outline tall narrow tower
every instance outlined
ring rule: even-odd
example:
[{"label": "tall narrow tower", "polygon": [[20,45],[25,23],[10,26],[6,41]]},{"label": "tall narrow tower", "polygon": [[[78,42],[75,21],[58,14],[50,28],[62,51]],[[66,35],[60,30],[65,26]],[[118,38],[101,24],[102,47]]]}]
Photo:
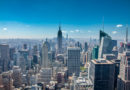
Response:
[{"label": "tall narrow tower", "polygon": [[62,52],[62,35],[61,26],[59,24],[59,29],[57,38],[58,46],[58,54],[61,54]]},{"label": "tall narrow tower", "polygon": [[9,64],[10,60],[9,53],[9,45],[5,44],[0,44],[0,72],[4,72],[9,70]]},{"label": "tall narrow tower", "polygon": [[48,68],[49,67],[48,54],[48,48],[45,42],[42,47],[42,68]]},{"label": "tall narrow tower", "polygon": [[128,43],[128,24],[126,27],[126,43]]}]

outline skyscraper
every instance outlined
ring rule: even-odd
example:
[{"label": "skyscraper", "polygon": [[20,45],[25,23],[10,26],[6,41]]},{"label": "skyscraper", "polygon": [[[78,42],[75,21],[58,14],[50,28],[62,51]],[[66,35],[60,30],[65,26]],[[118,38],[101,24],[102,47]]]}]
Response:
[{"label": "skyscraper", "polygon": [[37,45],[34,45],[33,48],[33,55],[37,55],[38,53],[38,49]]},{"label": "skyscraper", "polygon": [[80,68],[80,48],[76,47],[70,47],[69,46],[68,51],[67,55],[68,53],[67,61],[68,59],[67,63],[68,71],[69,76],[71,76],[74,72],[76,76],[79,76]]},{"label": "skyscraper", "polygon": [[111,62],[107,60],[102,59],[98,60],[100,59],[96,60],[92,60],[90,64],[89,73],[89,78],[93,84],[93,90],[114,90],[114,74],[115,68],[114,63]]},{"label": "skyscraper", "polygon": [[82,45],[79,41],[75,43],[75,47],[79,47],[81,52],[82,50]]},{"label": "skyscraper", "polygon": [[9,53],[10,56],[10,60],[13,60],[14,55],[15,51],[15,48],[10,48]]},{"label": "skyscraper", "polygon": [[118,77],[117,86],[117,90],[130,90],[130,43],[126,43],[125,46],[126,50],[119,56],[121,56],[120,69],[120,73]]},{"label": "skyscraper", "polygon": [[[28,61],[29,51],[27,48],[27,44],[24,44],[22,49],[20,51],[19,49],[20,57],[22,58],[26,61],[23,62],[27,65],[28,65]],[[24,61],[19,61],[22,62]]]},{"label": "skyscraper", "polygon": [[36,44],[33,48],[33,65],[40,63],[39,62],[39,55],[37,47],[37,46]]},{"label": "skyscraper", "polygon": [[45,41],[42,47],[42,66],[41,64],[42,67],[39,73],[40,73],[38,76],[38,82],[40,82],[49,83],[51,79],[52,71],[52,70],[49,66],[48,52],[48,45],[47,47],[46,43]]},{"label": "skyscraper", "polygon": [[48,48],[45,42],[42,47],[42,68],[47,68],[49,66],[48,53]]},{"label": "skyscraper", "polygon": [[87,42],[85,42],[84,46],[84,50],[86,53],[88,49],[88,45]]},{"label": "skyscraper", "polygon": [[114,89],[117,90],[117,81],[119,73],[120,67],[120,60],[118,59],[113,60],[111,61],[115,64],[115,68],[114,81]]},{"label": "skyscraper", "polygon": [[12,77],[14,82],[13,85],[17,88],[21,87],[22,85],[22,81],[21,76],[22,78],[21,69],[20,70],[19,66],[14,66],[13,69]]},{"label": "skyscraper", "polygon": [[101,30],[100,30],[99,34],[100,44],[101,44],[102,37],[106,37],[104,36],[110,37],[108,34]]},{"label": "skyscraper", "polygon": [[5,71],[7,71],[9,68],[9,63],[10,59],[9,52],[9,45],[5,44],[1,44],[0,47],[0,70]]},{"label": "skyscraper", "polygon": [[[117,46],[117,41],[116,40],[112,40],[110,36],[106,33],[105,32],[103,33],[102,32],[100,37],[102,38],[100,38],[101,40],[99,49],[99,53],[98,58],[102,58],[103,56],[103,54],[108,54],[112,53],[113,47],[116,46]],[[104,36],[101,35],[103,34]]]},{"label": "skyscraper", "polygon": [[58,36],[57,36],[58,48],[58,54],[61,54],[62,52],[62,35],[61,26],[59,26]]},{"label": "skyscraper", "polygon": [[27,49],[27,44],[23,44],[23,49]]},{"label": "skyscraper", "polygon": [[13,87],[13,80],[11,74],[13,73],[10,71],[6,72],[4,72],[0,75],[2,75],[2,81],[4,88],[4,90],[14,90]]},{"label": "skyscraper", "polygon": [[94,48],[93,46],[92,55],[92,59],[98,59],[98,54],[99,46],[95,46]]},{"label": "skyscraper", "polygon": [[50,44],[46,38],[45,44],[46,44],[48,48],[48,53],[51,49]]}]

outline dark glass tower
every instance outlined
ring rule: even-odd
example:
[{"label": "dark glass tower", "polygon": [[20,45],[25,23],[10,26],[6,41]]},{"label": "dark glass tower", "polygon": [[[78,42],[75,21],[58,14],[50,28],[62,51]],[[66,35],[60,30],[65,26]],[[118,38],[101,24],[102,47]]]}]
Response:
[{"label": "dark glass tower", "polygon": [[93,85],[93,89],[91,90],[114,90],[114,81],[115,67],[114,63],[113,63],[110,61],[103,59],[98,59],[94,60],[91,60],[90,64],[89,73],[89,78],[91,81]]},{"label": "dark glass tower", "polygon": [[100,42],[101,44],[101,42],[102,37],[106,37],[104,36],[109,37],[111,38],[108,34],[103,31],[100,30],[99,36]]},{"label": "dark glass tower", "polygon": [[61,26],[59,26],[58,36],[57,36],[58,48],[58,54],[61,54],[62,52],[62,35]]}]

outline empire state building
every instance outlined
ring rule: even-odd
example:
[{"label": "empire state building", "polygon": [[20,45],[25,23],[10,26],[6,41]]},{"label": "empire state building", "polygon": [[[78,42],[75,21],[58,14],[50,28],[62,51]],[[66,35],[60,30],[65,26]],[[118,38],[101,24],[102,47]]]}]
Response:
[{"label": "empire state building", "polygon": [[58,54],[62,54],[62,33],[60,25],[59,28],[57,37],[58,49]]}]

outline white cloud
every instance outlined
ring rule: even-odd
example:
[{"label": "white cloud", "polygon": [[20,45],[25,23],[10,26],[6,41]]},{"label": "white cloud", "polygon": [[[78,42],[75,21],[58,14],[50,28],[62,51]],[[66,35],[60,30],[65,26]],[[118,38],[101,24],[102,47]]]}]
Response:
[{"label": "white cloud", "polygon": [[61,32],[66,33],[68,32],[63,30],[63,31]]},{"label": "white cloud", "polygon": [[79,33],[81,31],[78,29],[74,30],[71,30],[70,33]]},{"label": "white cloud", "polygon": [[5,27],[2,29],[5,31],[8,29]]},{"label": "white cloud", "polygon": [[75,32],[71,30],[70,32],[73,33]]},{"label": "white cloud", "polygon": [[116,31],[112,31],[112,34],[116,34],[118,32]]},{"label": "white cloud", "polygon": [[80,30],[76,29],[75,32],[80,32]]},{"label": "white cloud", "polygon": [[117,28],[123,27],[123,25],[121,24],[116,25]]}]

